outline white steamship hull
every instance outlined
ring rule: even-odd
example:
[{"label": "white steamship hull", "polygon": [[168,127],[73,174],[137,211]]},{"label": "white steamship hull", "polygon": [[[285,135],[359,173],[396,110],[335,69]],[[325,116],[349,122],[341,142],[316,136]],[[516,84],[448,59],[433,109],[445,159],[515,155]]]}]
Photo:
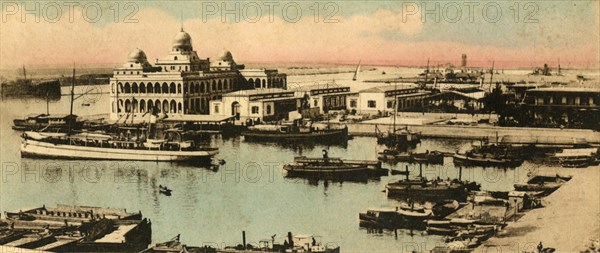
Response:
[{"label": "white steamship hull", "polygon": [[109,160],[153,161],[174,161],[197,160],[208,160],[215,155],[218,154],[218,150],[182,151],[154,150],[133,149],[113,148],[102,148],[49,143],[28,139],[22,139],[21,148],[21,156],[49,157],[67,159],[86,159]]}]

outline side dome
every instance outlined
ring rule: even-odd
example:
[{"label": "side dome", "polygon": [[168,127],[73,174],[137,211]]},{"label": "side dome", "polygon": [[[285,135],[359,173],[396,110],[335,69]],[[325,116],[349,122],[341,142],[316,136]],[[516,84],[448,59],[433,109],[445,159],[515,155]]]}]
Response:
[{"label": "side dome", "polygon": [[144,51],[138,48],[137,48],[128,54],[128,62],[135,63],[143,63],[147,62],[147,57]]},{"label": "side dome", "polygon": [[231,52],[229,51],[223,51],[221,55],[218,59],[222,61],[233,62],[234,62],[233,56]]},{"label": "side dome", "polygon": [[191,47],[191,36],[186,32],[182,29],[179,33],[177,33],[173,39],[173,47]]}]

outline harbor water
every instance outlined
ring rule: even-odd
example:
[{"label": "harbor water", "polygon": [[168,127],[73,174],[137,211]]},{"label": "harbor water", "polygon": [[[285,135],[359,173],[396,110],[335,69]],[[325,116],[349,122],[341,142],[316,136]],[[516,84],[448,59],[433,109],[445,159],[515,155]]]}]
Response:
[{"label": "harbor water", "polygon": [[[425,235],[422,231],[368,231],[359,227],[358,213],[374,207],[394,207],[398,202],[388,199],[383,191],[386,184],[404,178],[399,175],[361,182],[335,182],[285,178],[281,166],[293,160],[294,156],[321,156],[323,148],[328,150],[329,156],[351,159],[374,160],[383,147],[376,144],[375,138],[357,137],[349,140],[346,147],[298,144],[285,146],[270,144],[245,142],[243,137],[222,138],[218,136],[210,137],[207,142],[221,150],[215,158],[224,160],[225,164],[218,166],[178,163],[66,160],[20,158],[20,132],[11,130],[12,120],[29,114],[46,112],[46,101],[42,99],[4,99],[1,104],[2,117],[0,121],[2,169],[0,187],[0,208],[1,212],[24,210],[29,207],[52,206],[57,204],[125,208],[130,212],[139,211],[152,222],[152,242],[163,242],[181,233],[181,241],[189,245],[222,247],[242,243],[241,231],[246,231],[248,241],[255,244],[274,235],[277,243],[282,243],[287,232],[322,236],[322,243],[340,246],[343,252],[393,252],[431,249],[444,241],[440,236]],[[464,168],[461,179],[480,182],[483,190],[505,191],[512,190],[512,184],[524,182],[529,171],[536,169],[537,165],[526,162],[518,169]],[[426,139],[418,146],[418,150],[436,150],[450,152],[465,149],[476,143],[467,141]],[[447,157],[443,165],[423,165],[422,174],[429,178],[457,178],[459,170],[453,166],[452,159]],[[80,116],[92,115],[102,111],[109,104],[107,94],[98,94],[90,104],[76,100],[74,113]],[[63,96],[62,100],[49,102],[50,113],[69,113],[69,97]],[[174,191],[170,197],[159,194],[158,185],[165,185]],[[419,165],[408,165],[412,178],[419,174]],[[406,164],[389,165],[384,163],[385,168],[404,170]]]}]

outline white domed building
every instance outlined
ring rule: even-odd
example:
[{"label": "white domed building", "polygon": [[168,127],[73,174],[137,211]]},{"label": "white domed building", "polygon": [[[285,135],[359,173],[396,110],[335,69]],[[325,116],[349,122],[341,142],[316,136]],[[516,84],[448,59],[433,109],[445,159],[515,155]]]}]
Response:
[{"label": "white domed building", "polygon": [[211,100],[220,100],[224,94],[241,90],[260,88],[286,88],[286,75],[279,73],[274,69],[260,69],[246,70],[244,65],[234,63],[232,52],[226,51],[213,62],[208,58],[202,59],[194,49],[191,36],[182,29],[173,38],[170,51],[166,56],[151,63],[143,50],[136,48],[128,54],[126,62],[121,66],[114,69],[113,76],[110,80],[111,90],[111,119],[117,121],[127,119],[127,121],[140,122],[147,121],[147,114],[153,111],[160,114],[165,114],[170,118],[182,118],[186,115],[205,115],[210,113],[209,106]]}]

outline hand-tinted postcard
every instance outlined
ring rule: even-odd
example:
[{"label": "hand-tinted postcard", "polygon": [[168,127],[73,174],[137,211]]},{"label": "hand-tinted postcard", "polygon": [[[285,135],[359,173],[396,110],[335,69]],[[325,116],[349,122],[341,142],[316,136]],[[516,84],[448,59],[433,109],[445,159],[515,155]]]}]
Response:
[{"label": "hand-tinted postcard", "polygon": [[600,2],[594,0],[402,1],[209,1],[2,0],[0,30],[0,253],[61,252],[333,253],[428,252],[600,252]]}]

